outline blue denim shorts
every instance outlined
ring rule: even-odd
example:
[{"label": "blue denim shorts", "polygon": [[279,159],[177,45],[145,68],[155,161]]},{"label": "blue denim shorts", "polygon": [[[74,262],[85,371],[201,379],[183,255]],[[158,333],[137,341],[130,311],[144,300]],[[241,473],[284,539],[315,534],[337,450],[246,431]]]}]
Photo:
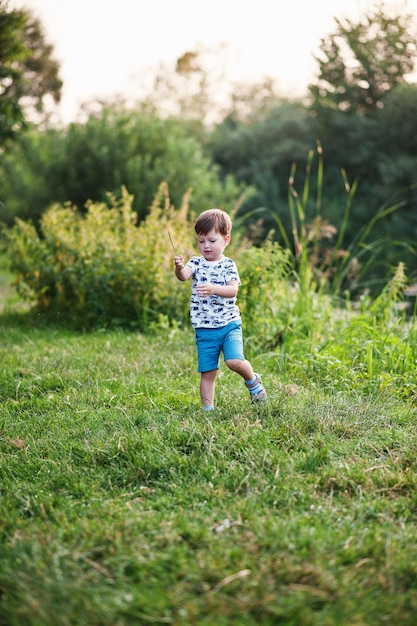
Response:
[{"label": "blue denim shorts", "polygon": [[198,371],[200,373],[214,370],[219,368],[219,362],[220,354],[222,351],[225,361],[232,359],[244,360],[242,331],[241,324],[237,322],[231,322],[221,328],[196,328],[195,332],[198,360]]}]

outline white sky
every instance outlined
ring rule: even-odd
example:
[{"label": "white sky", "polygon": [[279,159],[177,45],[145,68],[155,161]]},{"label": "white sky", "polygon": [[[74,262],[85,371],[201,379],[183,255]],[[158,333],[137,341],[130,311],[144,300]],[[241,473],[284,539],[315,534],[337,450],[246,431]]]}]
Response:
[{"label": "white sky", "polygon": [[[235,81],[246,80],[253,82],[266,76],[275,77],[279,94],[286,96],[300,96],[306,93],[308,83],[315,77],[316,67],[312,54],[318,51],[320,39],[334,30],[334,17],[347,17],[355,19],[366,12],[375,3],[370,0],[10,0],[11,6],[28,8],[41,19],[48,42],[54,45],[54,56],[59,61],[64,84],[60,115],[65,122],[75,119],[81,103],[118,94],[129,96],[134,95],[142,76],[163,63],[174,66],[177,57],[200,46],[215,50],[222,44],[227,44],[226,53],[219,61],[225,65],[227,79]],[[412,13],[417,18],[417,0],[385,0],[385,6]]]}]

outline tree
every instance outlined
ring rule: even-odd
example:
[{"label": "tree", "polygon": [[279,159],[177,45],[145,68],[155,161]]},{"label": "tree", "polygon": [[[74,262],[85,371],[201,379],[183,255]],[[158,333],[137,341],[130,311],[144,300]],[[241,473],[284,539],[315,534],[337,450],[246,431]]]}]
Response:
[{"label": "tree", "polygon": [[[207,146],[211,159],[219,166],[223,175],[233,175],[238,182],[256,187],[257,193],[244,202],[240,213],[245,214],[261,207],[267,210],[261,215],[264,220],[265,229],[257,232],[255,236],[264,236],[266,231],[276,224],[271,218],[272,213],[280,215],[284,221],[288,215],[288,181],[292,163],[296,160],[302,171],[309,150],[315,142],[315,119],[301,102],[282,101],[269,109],[261,107],[251,116],[245,114],[246,106],[243,110],[244,116],[239,115],[242,110],[239,101],[236,113],[232,112],[213,131]],[[255,213],[255,220],[259,220],[259,213]]]},{"label": "tree", "polygon": [[322,107],[344,111],[354,111],[360,113],[368,113],[382,107],[385,95],[394,86],[407,81],[407,75],[411,74],[414,68],[417,50],[415,28],[412,14],[390,15],[385,13],[382,4],[356,23],[349,19],[335,19],[337,27],[334,33],[321,40],[321,56],[315,57],[319,65],[319,73],[317,83],[309,86],[314,108]]},{"label": "tree", "polygon": [[73,123],[63,130],[51,128],[41,131],[33,127],[20,135],[0,161],[0,188],[2,192],[2,201],[8,208],[7,214],[0,204],[0,220],[10,224],[15,216],[37,222],[47,207],[56,202],[64,203],[68,201],[82,209],[87,201],[106,201],[108,191],[119,197],[122,185],[134,196],[133,207],[141,220],[145,217],[160,184],[166,181],[173,205],[179,206],[185,193],[191,189],[190,209],[197,212],[201,207],[220,206],[232,208],[244,191],[244,185],[237,185],[231,176],[221,181],[217,169],[204,154],[201,146],[179,119],[161,119],[152,109],[130,110],[120,103],[105,105],[100,112],[91,112],[85,123]]},{"label": "tree", "polygon": [[[415,113],[417,109],[417,85],[402,85],[392,90],[387,96],[384,107],[377,115],[378,128],[375,152],[379,155],[377,161],[380,184],[379,193],[381,199],[389,199],[393,202],[399,199],[404,201],[404,207],[391,216],[391,230],[399,240],[416,242],[417,238],[417,183],[416,179],[417,163],[417,117]],[[407,263],[407,267],[415,276],[417,271],[416,255],[403,255],[403,260]]]},{"label": "tree", "polygon": [[141,103],[146,102],[157,109],[160,115],[164,117],[170,117],[174,116],[188,121],[192,129],[201,134],[205,125],[212,123],[219,117],[219,102],[217,98],[219,86],[226,84],[222,65],[217,62],[223,49],[211,50],[207,48],[200,47],[196,50],[186,51],[176,59],[175,65],[169,64],[160,64],[148,85],[142,85]]},{"label": "tree", "polygon": [[47,96],[52,96],[55,102],[59,102],[61,94],[62,82],[59,76],[59,64],[52,58],[53,47],[46,42],[40,21],[29,12],[25,10],[9,10],[7,0],[0,0],[0,145],[4,144],[6,139],[14,136],[34,113],[43,113]]},{"label": "tree", "polygon": [[23,62],[29,53],[19,36],[23,30],[25,22],[23,13],[15,11],[9,13],[4,0],[0,0],[0,142],[11,133],[16,124],[20,124],[23,120],[22,112],[15,98],[11,96],[13,86],[19,78],[18,64]]}]

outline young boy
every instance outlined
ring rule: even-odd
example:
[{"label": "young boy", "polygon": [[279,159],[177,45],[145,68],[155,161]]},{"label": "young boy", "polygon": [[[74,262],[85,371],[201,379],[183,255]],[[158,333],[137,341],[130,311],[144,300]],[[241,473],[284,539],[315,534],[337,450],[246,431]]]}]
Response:
[{"label": "young boy", "polygon": [[236,303],[236,298],[240,281],[236,265],[233,260],[224,256],[224,251],[231,239],[232,222],[228,214],[220,209],[211,209],[200,214],[195,223],[195,229],[198,239],[198,250],[202,256],[194,256],[185,264],[182,256],[175,256],[175,275],[182,282],[192,278],[192,290],[190,304],[190,312],[191,322],[195,330],[198,359],[198,370],[201,374],[200,385],[200,395],[204,410],[212,410],[214,406],[215,381],[219,366],[219,356],[222,351],[227,366],[242,376],[249,391],[251,399],[255,402],[265,400],[267,396],[259,375],[254,373],[252,366],[244,357],[240,311]]}]

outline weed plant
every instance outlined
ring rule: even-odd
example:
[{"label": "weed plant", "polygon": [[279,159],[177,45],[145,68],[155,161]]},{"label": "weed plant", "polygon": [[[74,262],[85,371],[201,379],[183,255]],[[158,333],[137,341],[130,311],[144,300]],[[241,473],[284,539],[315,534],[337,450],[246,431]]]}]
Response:
[{"label": "weed plant", "polygon": [[137,216],[132,207],[132,197],[123,189],[120,201],[109,195],[109,204],[89,202],[84,213],[69,205],[55,205],[42,215],[39,232],[32,223],[18,220],[15,227],[6,231],[8,250],[19,293],[34,304],[38,312],[62,319],[65,324],[85,328],[110,325],[145,328],[162,314],[172,319],[183,319],[188,298],[185,290],[174,289],[175,279],[173,275],[173,252],[170,246],[168,233],[172,230],[174,239],[181,243],[184,254],[191,254],[193,240],[187,216],[188,208],[186,195],[182,207],[175,209],[170,203],[166,184],[161,184],[146,219],[137,226]]}]

